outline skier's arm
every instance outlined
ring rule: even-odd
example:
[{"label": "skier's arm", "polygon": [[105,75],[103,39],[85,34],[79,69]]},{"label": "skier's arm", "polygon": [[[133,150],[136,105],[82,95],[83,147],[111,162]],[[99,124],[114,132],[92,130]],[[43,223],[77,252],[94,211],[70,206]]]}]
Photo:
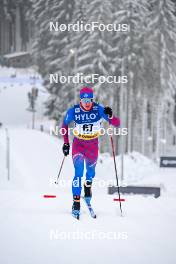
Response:
[{"label": "skier's arm", "polygon": [[110,107],[105,107],[101,105],[99,105],[99,110],[101,117],[102,117],[112,125],[116,127],[119,127],[120,125],[120,118],[117,117],[113,115],[112,110]]},{"label": "skier's arm", "polygon": [[61,127],[63,134],[64,144],[69,144],[69,140],[68,129],[68,124],[73,121],[74,108],[70,108],[67,112],[65,116],[62,124],[62,129]]}]

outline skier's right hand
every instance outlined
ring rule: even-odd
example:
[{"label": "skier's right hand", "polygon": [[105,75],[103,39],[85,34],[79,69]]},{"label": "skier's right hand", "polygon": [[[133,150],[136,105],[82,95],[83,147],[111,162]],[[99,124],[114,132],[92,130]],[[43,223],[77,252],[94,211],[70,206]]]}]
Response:
[{"label": "skier's right hand", "polygon": [[63,146],[63,148],[62,148],[64,156],[65,156],[69,155],[70,145],[69,143],[64,143]]}]

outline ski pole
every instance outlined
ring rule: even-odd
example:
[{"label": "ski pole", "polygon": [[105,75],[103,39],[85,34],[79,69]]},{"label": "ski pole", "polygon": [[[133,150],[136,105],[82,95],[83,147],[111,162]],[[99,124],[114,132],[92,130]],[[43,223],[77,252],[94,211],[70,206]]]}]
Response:
[{"label": "ski pole", "polygon": [[57,179],[55,182],[55,184],[58,184],[58,180],[60,176],[63,165],[65,160],[65,155],[64,157],[61,164],[60,169],[58,174]]},{"label": "ski pole", "polygon": [[120,206],[121,215],[122,217],[122,209],[121,202],[120,191],[118,177],[117,171],[117,167],[115,158],[115,154],[114,143],[112,135],[110,135],[111,144],[112,148],[113,157],[114,163],[115,172],[117,185],[118,190],[118,194]]}]

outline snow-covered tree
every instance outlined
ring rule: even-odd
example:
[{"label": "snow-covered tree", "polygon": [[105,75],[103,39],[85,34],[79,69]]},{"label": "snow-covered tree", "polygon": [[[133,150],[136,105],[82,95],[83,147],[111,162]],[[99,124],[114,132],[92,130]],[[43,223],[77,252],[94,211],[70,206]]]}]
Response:
[{"label": "snow-covered tree", "polygon": [[[171,0],[153,0],[149,1],[145,0],[138,1],[130,0],[79,0],[75,1],[67,0],[33,0],[33,16],[36,27],[36,33],[34,43],[34,52],[39,69],[44,79],[44,83],[50,93],[50,97],[46,103],[48,116],[58,118],[62,116],[68,107],[75,103],[78,98],[78,91],[82,84],[51,84],[49,81],[49,73],[55,73],[61,75],[74,75],[78,73],[83,73],[84,75],[95,74],[106,76],[128,76],[128,84],[91,83],[96,95],[103,104],[110,104],[113,108],[115,113],[121,115],[123,127],[128,127],[128,135],[125,141],[125,151],[129,151],[137,150],[144,154],[159,153],[160,138],[165,138],[165,132],[168,127],[171,131],[175,127],[173,123],[174,102],[173,97],[175,93],[175,82],[176,78],[175,74],[176,28],[175,3]],[[75,23],[79,22],[84,24],[95,22],[102,23],[106,25],[110,23],[118,25],[123,24],[129,24],[129,31],[125,32],[110,32],[98,30],[90,32],[84,31],[56,32],[54,33],[49,31],[49,21],[58,22],[61,24]]]},{"label": "snow-covered tree", "polygon": [[[62,100],[65,104],[69,100],[67,88],[64,96],[62,89],[62,83],[54,84],[49,83],[49,73],[62,75],[62,73],[66,74],[65,58],[69,55],[65,53],[66,47],[69,43],[69,31],[62,31],[54,32],[49,30],[49,26],[50,22],[56,22],[59,24],[67,24],[71,22],[74,4],[74,1],[70,0],[63,0],[59,1],[55,0],[42,0],[36,1],[34,0],[33,6],[33,10],[34,18],[36,25],[36,35],[33,50],[39,66],[39,70],[44,78],[44,83],[50,94],[51,95],[49,99],[46,103],[47,110],[46,114],[47,114],[51,117],[58,119],[62,112],[61,105],[62,107]],[[61,91],[62,97],[60,94]]]}]

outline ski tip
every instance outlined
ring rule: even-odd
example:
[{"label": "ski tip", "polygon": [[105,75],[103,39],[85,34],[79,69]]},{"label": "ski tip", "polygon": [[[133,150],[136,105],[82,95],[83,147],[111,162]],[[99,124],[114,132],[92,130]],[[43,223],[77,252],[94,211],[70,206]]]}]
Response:
[{"label": "ski tip", "polygon": [[43,195],[43,198],[56,198],[56,195],[45,195],[47,194]]},{"label": "ski tip", "polygon": [[79,217],[81,216],[77,215],[72,214],[73,217],[78,220],[81,218]]}]

